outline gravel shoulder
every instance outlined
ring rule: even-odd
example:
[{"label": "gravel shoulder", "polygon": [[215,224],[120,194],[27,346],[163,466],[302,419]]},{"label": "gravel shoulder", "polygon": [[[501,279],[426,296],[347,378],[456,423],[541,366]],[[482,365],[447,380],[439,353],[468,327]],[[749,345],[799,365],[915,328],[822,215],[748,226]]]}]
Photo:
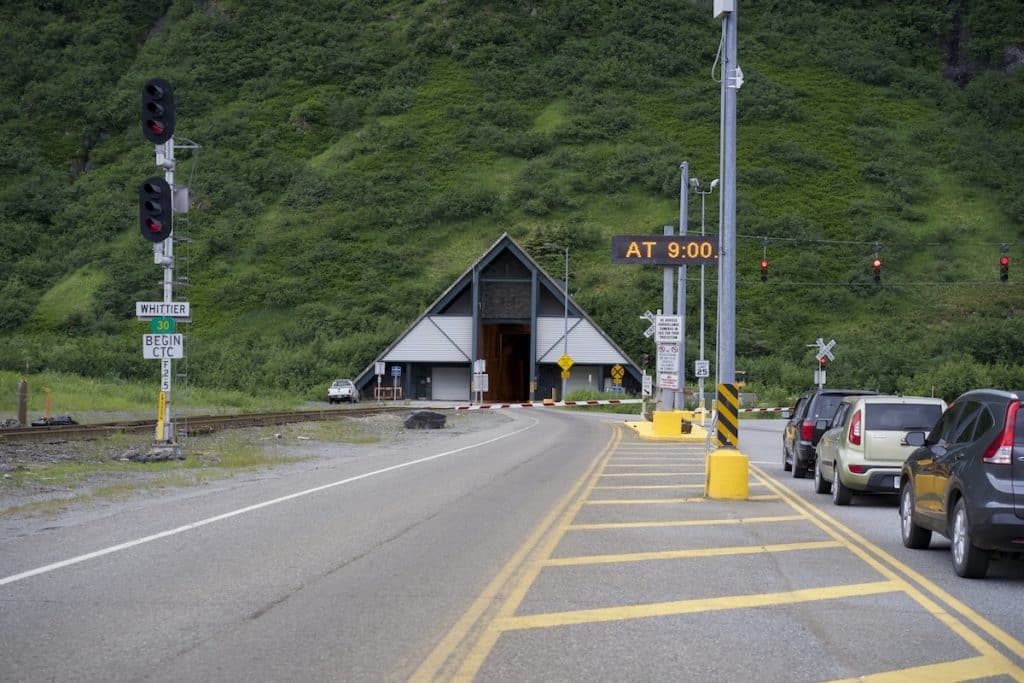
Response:
[{"label": "gravel shoulder", "polygon": [[[128,499],[138,495],[157,495],[210,481],[322,461],[395,448],[417,450],[467,434],[495,428],[512,419],[507,415],[486,411],[446,412],[446,426],[439,430],[404,428],[405,412],[269,427],[247,428],[188,438],[180,446],[186,460],[155,463],[133,462],[133,456],[153,448],[151,437],[139,435],[121,435],[108,439],[47,444],[30,443],[0,444],[0,517],[51,516],[92,504],[97,500]],[[234,460],[241,453],[240,464]]]}]

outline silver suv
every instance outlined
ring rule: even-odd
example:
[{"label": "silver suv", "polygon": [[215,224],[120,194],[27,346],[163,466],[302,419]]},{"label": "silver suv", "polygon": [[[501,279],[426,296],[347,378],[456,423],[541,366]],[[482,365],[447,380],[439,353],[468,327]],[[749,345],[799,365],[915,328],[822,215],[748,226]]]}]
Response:
[{"label": "silver suv", "polygon": [[327,394],[329,403],[338,403],[342,401],[348,401],[352,403],[358,402],[360,398],[360,393],[352,380],[348,379],[337,379],[329,386]]}]

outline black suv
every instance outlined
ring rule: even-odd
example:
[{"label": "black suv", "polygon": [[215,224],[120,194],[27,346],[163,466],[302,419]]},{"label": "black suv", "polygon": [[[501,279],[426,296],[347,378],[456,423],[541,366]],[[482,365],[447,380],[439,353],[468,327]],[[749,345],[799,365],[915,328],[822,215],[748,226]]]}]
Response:
[{"label": "black suv", "polygon": [[930,433],[911,432],[906,435],[907,445],[918,446],[902,467],[900,514],[903,544],[910,548],[928,548],[933,531],[950,539],[954,570],[960,577],[981,578],[986,575],[991,556],[997,552],[1019,557],[1024,551],[1024,402],[1024,393],[984,389],[966,392],[950,405]]},{"label": "black suv", "polygon": [[[822,389],[816,388],[804,393],[798,400],[788,416],[784,413],[782,417],[788,417],[783,436],[783,463],[785,471],[792,471],[794,478],[804,478],[814,467],[816,446],[822,435],[831,425],[831,420],[844,397],[858,395],[877,395],[878,391],[847,389]],[[828,425],[822,430],[821,420],[827,421]]]}]

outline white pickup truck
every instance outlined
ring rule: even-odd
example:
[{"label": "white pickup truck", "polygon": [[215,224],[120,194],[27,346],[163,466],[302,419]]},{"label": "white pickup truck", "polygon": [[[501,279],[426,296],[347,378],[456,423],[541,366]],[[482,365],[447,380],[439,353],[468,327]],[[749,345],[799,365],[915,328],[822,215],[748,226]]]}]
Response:
[{"label": "white pickup truck", "polygon": [[360,392],[351,379],[337,379],[329,386],[327,394],[329,403],[338,403],[342,401],[347,401],[353,403],[359,402],[360,396]]}]

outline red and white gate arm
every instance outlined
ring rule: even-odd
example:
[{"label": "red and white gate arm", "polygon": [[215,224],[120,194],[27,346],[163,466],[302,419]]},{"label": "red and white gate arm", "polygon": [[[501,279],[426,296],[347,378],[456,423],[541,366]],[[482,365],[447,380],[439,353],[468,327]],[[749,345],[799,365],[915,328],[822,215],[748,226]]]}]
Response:
[{"label": "red and white gate arm", "polygon": [[606,400],[565,401],[553,402],[537,402],[515,403],[489,404],[465,405],[456,406],[454,410],[479,410],[521,408],[546,407],[581,406],[600,405],[640,404],[644,399],[611,399]]}]

